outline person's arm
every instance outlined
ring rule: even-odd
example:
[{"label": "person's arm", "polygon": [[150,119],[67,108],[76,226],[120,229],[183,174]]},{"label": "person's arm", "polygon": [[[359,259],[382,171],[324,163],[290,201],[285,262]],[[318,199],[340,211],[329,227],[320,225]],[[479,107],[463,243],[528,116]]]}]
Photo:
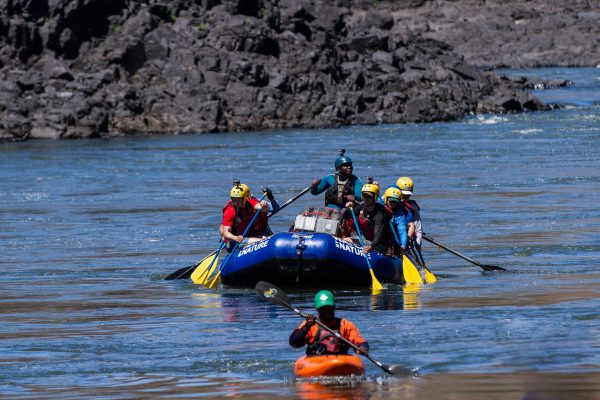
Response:
[{"label": "person's arm", "polygon": [[408,242],[407,227],[406,220],[404,216],[405,215],[399,215],[394,217],[394,222],[397,232],[399,235],[400,241],[400,245],[405,249],[407,248]]},{"label": "person's arm", "polygon": [[409,224],[408,222],[408,230],[407,235],[409,239],[412,239],[414,235],[415,231],[415,226],[414,222],[410,222]]},{"label": "person's arm", "polygon": [[269,211],[269,206],[267,202],[263,200],[259,202],[254,205],[254,209],[261,212],[266,213]]},{"label": "person's arm", "polygon": [[340,330],[341,335],[346,339],[355,345],[359,347],[358,353],[363,355],[367,355],[369,351],[369,345],[367,341],[361,336],[359,331],[353,323],[347,320],[342,319]]},{"label": "person's arm", "polygon": [[375,215],[374,220],[374,236],[369,247],[374,248],[382,242],[384,236],[385,230],[385,219],[384,212],[380,211]]},{"label": "person's arm", "polygon": [[303,347],[307,342],[307,336],[309,332],[311,327],[315,324],[315,317],[311,314],[307,314],[306,319],[300,326],[293,331],[289,338],[289,343],[292,347],[297,348]]},{"label": "person's arm", "polygon": [[355,184],[354,192],[355,194],[355,201],[357,202],[361,202],[362,200],[362,188],[363,184],[360,178],[357,178]]},{"label": "person's arm", "polygon": [[415,244],[417,247],[417,249],[420,249],[422,241],[422,233],[423,235],[422,222],[420,212],[420,206],[414,201],[413,200],[414,215],[413,213],[414,225],[414,232]]},{"label": "person's arm", "polygon": [[226,240],[232,241],[240,243],[244,240],[243,236],[239,235],[234,235],[232,232],[232,227],[230,226],[223,226],[223,238]]},{"label": "person's arm", "polygon": [[313,186],[310,192],[311,194],[316,195],[317,195],[323,192],[330,187],[332,183],[330,181],[331,175],[329,175],[319,180],[315,179],[312,184]]}]

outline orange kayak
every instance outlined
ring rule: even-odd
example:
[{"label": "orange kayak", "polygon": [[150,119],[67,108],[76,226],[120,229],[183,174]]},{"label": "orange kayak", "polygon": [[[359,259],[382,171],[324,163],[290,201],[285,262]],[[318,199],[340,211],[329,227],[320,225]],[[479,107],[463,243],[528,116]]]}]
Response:
[{"label": "orange kayak", "polygon": [[360,357],[353,355],[322,355],[318,356],[304,356],[300,358],[294,363],[293,370],[294,374],[299,377],[333,376],[356,375],[360,375],[364,374],[364,366]]}]

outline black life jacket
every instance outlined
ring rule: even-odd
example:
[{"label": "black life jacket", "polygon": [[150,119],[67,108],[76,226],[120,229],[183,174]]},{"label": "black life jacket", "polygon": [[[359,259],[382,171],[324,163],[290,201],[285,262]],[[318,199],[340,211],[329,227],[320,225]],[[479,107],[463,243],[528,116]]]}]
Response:
[{"label": "black life jacket", "polygon": [[334,184],[328,188],[325,194],[325,206],[331,204],[335,204],[342,209],[347,201],[347,195],[356,195],[354,190],[356,182],[358,178],[354,175],[352,173],[344,183],[339,180],[339,173],[336,173],[334,177]]},{"label": "black life jacket", "polygon": [[[323,330],[319,325],[315,337],[315,341],[307,347],[306,355],[316,355],[339,354],[347,354],[349,347],[346,343],[338,339],[335,335],[324,329]],[[336,317],[336,322],[332,330],[341,335],[340,331],[341,323],[341,319]]]},{"label": "black life jacket", "polygon": [[375,225],[374,218],[378,213],[384,213],[384,220],[386,235],[388,229],[389,221],[393,214],[391,210],[387,207],[376,202],[373,210],[369,211],[362,205],[357,206],[356,212],[358,212],[357,219],[359,226],[364,237],[369,240],[373,240],[374,236],[374,229]]}]

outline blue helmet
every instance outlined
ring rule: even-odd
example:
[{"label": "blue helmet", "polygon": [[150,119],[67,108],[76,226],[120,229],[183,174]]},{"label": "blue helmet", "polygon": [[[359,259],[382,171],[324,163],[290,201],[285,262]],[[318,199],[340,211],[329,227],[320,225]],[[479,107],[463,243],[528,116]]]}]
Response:
[{"label": "blue helmet", "polygon": [[340,149],[339,153],[339,157],[335,160],[335,169],[338,170],[342,164],[352,163],[351,157],[345,156],[345,149]]}]

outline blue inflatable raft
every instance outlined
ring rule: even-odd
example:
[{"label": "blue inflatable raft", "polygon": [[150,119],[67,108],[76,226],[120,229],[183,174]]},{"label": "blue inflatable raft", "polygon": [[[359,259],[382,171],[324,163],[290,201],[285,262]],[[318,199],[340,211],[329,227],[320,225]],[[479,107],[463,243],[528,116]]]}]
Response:
[{"label": "blue inflatable raft", "polygon": [[[282,232],[256,243],[247,246],[233,254],[221,272],[221,280],[223,284],[242,287],[254,287],[258,281],[263,280],[282,286],[323,287],[359,287],[372,285],[368,264],[360,247],[342,240],[328,233],[310,232]],[[368,255],[375,275],[380,282],[403,284],[402,258],[386,256],[372,250]]]}]

